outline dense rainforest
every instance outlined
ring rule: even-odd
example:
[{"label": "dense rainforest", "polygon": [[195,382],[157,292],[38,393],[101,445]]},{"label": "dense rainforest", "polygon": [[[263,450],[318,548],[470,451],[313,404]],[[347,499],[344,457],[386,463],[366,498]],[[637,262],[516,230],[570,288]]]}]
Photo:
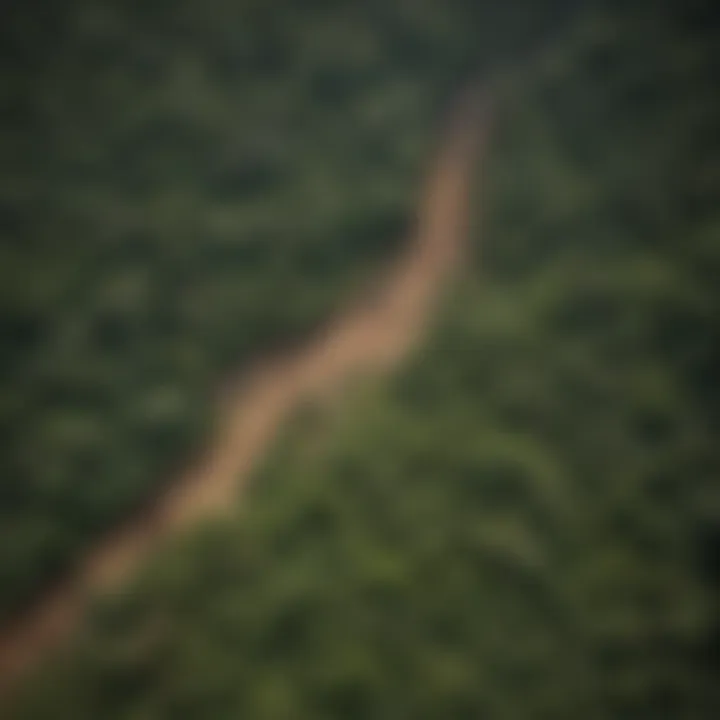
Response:
[{"label": "dense rainforest", "polygon": [[[152,558],[122,597],[100,602],[72,647],[28,686],[16,710],[19,720],[299,719],[594,718],[611,720],[705,720],[716,716],[720,595],[719,394],[720,332],[720,97],[720,29],[710,3],[421,3],[276,5],[208,3],[202,9],[187,15],[162,3],[117,3],[112,24],[87,10],[92,33],[128,22],[116,55],[87,62],[75,42],[28,64],[23,71],[49,83],[47,96],[14,74],[18,114],[5,117],[18,135],[2,134],[12,162],[3,167],[3,203],[10,208],[4,261],[3,428],[12,440],[2,481],[2,593],[8,609],[165,477],[159,472],[202,429],[208,388],[219,370],[314,324],[403,237],[438,114],[467,73],[483,69],[494,82],[493,138],[476,194],[472,253],[451,289],[431,343],[395,378],[361,387],[342,407],[307,408],[285,431],[234,517],[200,527]],[[264,45],[244,80],[200,64],[239,42],[230,18],[250,11]],[[179,47],[164,48],[153,33],[153,9],[180,24],[167,34]],[[82,103],[50,92],[64,78],[89,94]],[[135,134],[146,123],[161,123],[142,146]],[[124,52],[145,66],[130,72]]]},{"label": "dense rainforest", "polygon": [[[512,46],[513,13],[492,10],[492,27],[479,23],[490,11],[473,3],[229,2],[90,0],[36,1],[4,4],[0,21],[0,223],[0,367],[0,620],[8,617],[69,566],[95,536],[145,502],[185,464],[206,437],[218,384],[260,354],[292,345],[352,295],[361,278],[404,239],[438,116],[481,52]],[[530,8],[520,30],[532,38],[551,22]]]}]

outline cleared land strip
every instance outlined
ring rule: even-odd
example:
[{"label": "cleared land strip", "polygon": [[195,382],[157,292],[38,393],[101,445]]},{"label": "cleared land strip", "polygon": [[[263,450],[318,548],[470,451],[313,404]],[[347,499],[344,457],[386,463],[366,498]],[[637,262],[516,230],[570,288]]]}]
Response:
[{"label": "cleared land strip", "polygon": [[296,351],[266,361],[240,379],[219,403],[217,429],[202,459],[156,497],[147,508],[125,521],[96,544],[78,566],[0,633],[0,690],[3,694],[77,628],[91,599],[116,588],[167,537],[201,519],[231,509],[284,421],[302,404],[337,392],[357,374],[390,372],[418,345],[431,318],[444,283],[462,258],[466,242],[471,181],[478,149],[482,149],[488,133],[487,108],[481,94],[470,93],[461,101],[450,119],[420,200],[414,233],[402,255],[382,273],[372,293],[343,313]]}]

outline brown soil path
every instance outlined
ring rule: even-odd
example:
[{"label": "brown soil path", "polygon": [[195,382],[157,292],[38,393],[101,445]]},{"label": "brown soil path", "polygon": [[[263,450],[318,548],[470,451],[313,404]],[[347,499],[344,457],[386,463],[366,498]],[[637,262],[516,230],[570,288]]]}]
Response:
[{"label": "brown soil path", "polygon": [[137,514],[101,540],[70,575],[43,596],[0,635],[0,692],[6,691],[77,628],[92,597],[111,591],[166,537],[207,516],[231,509],[284,420],[304,402],[335,393],[356,374],[389,372],[417,345],[430,318],[445,279],[462,257],[468,217],[469,190],[476,151],[487,135],[484,101],[473,93],[464,98],[451,118],[420,203],[415,232],[402,256],[383,274],[373,294],[331,322],[325,330],[299,350],[262,364],[222,400],[215,436],[202,460],[158,497],[150,510]]}]

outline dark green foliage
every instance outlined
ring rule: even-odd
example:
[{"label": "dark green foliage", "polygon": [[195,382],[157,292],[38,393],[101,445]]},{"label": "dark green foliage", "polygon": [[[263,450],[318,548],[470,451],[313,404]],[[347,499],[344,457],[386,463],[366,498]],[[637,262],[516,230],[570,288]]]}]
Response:
[{"label": "dark green foliage", "polygon": [[116,719],[213,718],[514,719],[705,720],[716,716],[718,564],[718,344],[720,216],[712,201],[720,165],[713,129],[718,127],[716,27],[690,21],[703,3],[687,3],[678,15],[667,3],[589,15],[527,65],[519,64],[502,85],[493,149],[485,174],[475,263],[456,289],[432,344],[402,377],[356,401],[344,420],[310,412],[291,427],[259,477],[241,516],[184,538],[155,559],[124,598],[99,607],[65,665],[30,687],[20,718]]}]

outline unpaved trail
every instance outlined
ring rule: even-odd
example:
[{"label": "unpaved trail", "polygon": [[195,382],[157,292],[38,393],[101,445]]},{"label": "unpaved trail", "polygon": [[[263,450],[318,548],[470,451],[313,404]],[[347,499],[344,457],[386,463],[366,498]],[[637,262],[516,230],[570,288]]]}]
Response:
[{"label": "unpaved trail", "polygon": [[332,322],[323,331],[298,350],[266,362],[245,376],[220,404],[217,430],[202,460],[157,497],[151,507],[133,517],[98,542],[79,566],[0,634],[0,692],[3,696],[27,672],[42,660],[77,628],[92,597],[114,590],[163,539],[205,517],[231,508],[285,419],[304,402],[333,394],[359,373],[390,372],[419,342],[447,277],[463,256],[468,218],[469,189],[477,151],[487,136],[486,108],[482,99],[472,93],[463,99],[450,119],[420,200],[414,233],[402,255],[382,274],[374,292]]}]

